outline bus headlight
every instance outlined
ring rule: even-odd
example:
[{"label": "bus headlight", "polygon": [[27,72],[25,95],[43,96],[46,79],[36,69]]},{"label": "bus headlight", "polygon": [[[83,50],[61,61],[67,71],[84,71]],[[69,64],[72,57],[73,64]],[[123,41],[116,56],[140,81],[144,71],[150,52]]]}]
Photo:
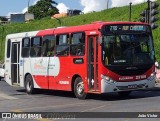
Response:
[{"label": "bus headlight", "polygon": [[109,77],[102,74],[101,73],[101,78],[105,80],[105,82],[110,83],[115,83],[115,81]]},{"label": "bus headlight", "polygon": [[101,74],[101,78],[107,80],[105,81],[109,81],[111,79],[107,76],[103,76],[105,75]]},{"label": "bus headlight", "polygon": [[150,81],[154,80],[155,78],[155,73],[152,73],[150,76],[150,78],[149,76],[147,80]]},{"label": "bus headlight", "polygon": [[111,78],[110,81],[111,83],[115,83],[115,80],[114,82]]}]

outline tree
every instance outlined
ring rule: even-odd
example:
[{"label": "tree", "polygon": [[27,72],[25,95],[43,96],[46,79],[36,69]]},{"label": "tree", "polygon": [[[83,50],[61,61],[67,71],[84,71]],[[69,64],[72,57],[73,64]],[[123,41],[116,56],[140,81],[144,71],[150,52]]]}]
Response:
[{"label": "tree", "polygon": [[3,21],[8,21],[8,19],[6,17],[0,16],[0,20]]},{"label": "tree", "polygon": [[28,11],[29,13],[33,13],[35,18],[36,19],[40,19],[46,17],[51,16],[57,13],[59,13],[58,9],[54,6],[53,5],[53,4],[57,5],[57,3],[55,1],[51,0],[39,0],[35,5],[31,6],[30,6]]}]

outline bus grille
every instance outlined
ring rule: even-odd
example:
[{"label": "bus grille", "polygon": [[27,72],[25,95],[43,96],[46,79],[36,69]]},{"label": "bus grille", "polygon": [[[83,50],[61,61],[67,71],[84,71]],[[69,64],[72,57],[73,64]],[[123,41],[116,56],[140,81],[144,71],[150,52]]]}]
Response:
[{"label": "bus grille", "polygon": [[145,70],[112,70],[113,72],[121,76],[128,76],[141,75],[145,73],[147,71]]}]

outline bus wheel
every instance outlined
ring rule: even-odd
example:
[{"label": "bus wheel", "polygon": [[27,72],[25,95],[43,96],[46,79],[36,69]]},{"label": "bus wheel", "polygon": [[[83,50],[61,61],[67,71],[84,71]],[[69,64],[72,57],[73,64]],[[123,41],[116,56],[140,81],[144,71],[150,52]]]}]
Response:
[{"label": "bus wheel", "polygon": [[26,93],[29,94],[33,94],[35,90],[34,88],[32,76],[29,74],[28,76],[27,74],[25,81],[25,85]]},{"label": "bus wheel", "polygon": [[119,95],[123,97],[129,96],[128,95],[132,92],[130,91],[121,91],[123,92],[118,92]]},{"label": "bus wheel", "polygon": [[85,99],[87,95],[84,91],[84,85],[81,78],[79,77],[77,78],[76,79],[74,85],[74,92],[75,96],[79,99]]}]

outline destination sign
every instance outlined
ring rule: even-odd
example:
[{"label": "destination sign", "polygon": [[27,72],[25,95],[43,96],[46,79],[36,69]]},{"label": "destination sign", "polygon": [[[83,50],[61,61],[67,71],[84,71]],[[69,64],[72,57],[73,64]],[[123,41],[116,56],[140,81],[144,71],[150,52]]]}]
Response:
[{"label": "destination sign", "polygon": [[109,25],[105,27],[106,32],[117,32],[130,31],[139,31],[137,32],[142,31],[146,31],[150,28],[148,26],[142,25]]}]

